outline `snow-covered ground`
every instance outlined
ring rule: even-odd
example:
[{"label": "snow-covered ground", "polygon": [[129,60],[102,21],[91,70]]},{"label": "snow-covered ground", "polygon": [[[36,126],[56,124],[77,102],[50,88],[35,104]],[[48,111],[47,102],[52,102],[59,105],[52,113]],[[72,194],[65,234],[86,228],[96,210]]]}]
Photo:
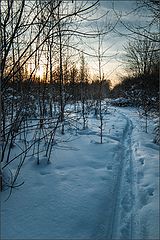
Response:
[{"label": "snow-covered ground", "polygon": [[50,161],[48,165],[45,158],[41,156],[39,165],[37,165],[35,157],[29,157],[26,159],[18,179],[19,183],[24,180],[26,182],[18,188],[13,189],[12,193],[9,199],[5,201],[8,196],[8,190],[1,193],[1,239],[22,239],[91,239],[145,239],[159,239],[159,167],[158,146],[153,143],[153,123],[150,119],[149,132],[145,134],[143,121],[139,117],[135,108],[127,108],[109,107],[104,117],[103,144],[100,144],[100,121],[91,114],[88,119],[88,128],[84,130],[80,129],[76,131],[67,130],[64,136],[57,135]]}]

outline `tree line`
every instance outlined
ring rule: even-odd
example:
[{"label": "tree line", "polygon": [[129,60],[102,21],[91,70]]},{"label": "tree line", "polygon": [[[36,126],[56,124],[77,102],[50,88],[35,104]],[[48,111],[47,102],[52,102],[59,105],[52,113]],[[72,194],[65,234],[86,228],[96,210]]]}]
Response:
[{"label": "tree line", "polygon": [[[128,37],[128,43],[123,47],[124,53],[122,59],[122,61],[125,67],[126,75],[122,77],[121,81],[112,91],[111,95],[114,97],[123,97],[129,100],[130,104],[138,108],[140,115],[145,117],[146,132],[148,128],[148,117],[152,115],[153,116],[158,119],[159,113],[159,68],[160,64],[159,57],[160,50],[159,46],[160,40],[159,26],[160,8],[160,2],[156,0],[144,0],[142,1],[137,1],[137,8],[132,12],[138,16],[145,16],[145,24],[141,25],[139,23],[135,24],[127,23],[125,21],[121,21],[122,26],[123,24],[124,29],[128,31],[128,35],[121,33],[121,35]],[[160,143],[159,119],[158,121],[157,119],[155,127],[155,142]]]},{"label": "tree line", "polygon": [[[107,20],[108,11],[100,16],[97,17],[96,13],[99,7],[99,1],[92,1],[85,0],[81,1],[47,0],[36,0],[32,1],[24,0],[20,1],[14,0],[8,0],[4,1],[0,1],[0,76],[1,88],[0,109],[1,145],[0,149],[1,153],[1,167],[0,171],[1,187],[3,182],[4,171],[14,160],[17,164],[17,170],[9,186],[13,187],[28,153],[33,146],[34,155],[37,155],[37,162],[39,165],[40,159],[41,140],[44,139],[46,144],[45,153],[49,161],[57,129],[63,134],[65,133],[65,125],[69,118],[68,112],[64,109],[68,103],[74,103],[75,107],[75,113],[80,112],[83,122],[83,128],[86,128],[88,111],[94,107],[95,115],[100,119],[101,142],[102,144],[103,128],[103,117],[102,100],[110,95],[110,82],[105,76],[103,70],[105,55],[107,49],[103,50],[103,43],[105,35],[115,31],[118,24],[122,24],[131,34],[129,34],[132,38],[124,49],[126,53],[125,58],[125,62],[129,73],[128,77],[124,78],[121,84],[117,85],[111,92],[112,96],[122,96],[130,98],[134,103],[145,109],[146,117],[150,109],[157,109],[159,67],[158,50],[159,36],[157,32],[157,20],[159,16],[159,1],[145,0],[139,2],[140,6],[138,9],[147,9],[151,15],[149,25],[145,27],[130,26],[124,22],[120,14],[114,13],[117,18],[113,23]],[[94,49],[94,56],[97,60],[98,70],[97,74],[92,78],[85,57],[85,52],[81,43],[88,39],[94,39],[97,38],[97,49]],[[23,147],[19,147],[19,151],[16,157],[12,157],[12,149],[17,142],[17,139],[24,141]],[[31,145],[27,142],[28,128],[34,132],[34,140]],[[30,119],[36,119],[36,126],[28,126]],[[91,26],[90,31],[84,31],[84,24]],[[104,16],[106,20],[104,26],[100,25]],[[47,130],[48,123],[52,126],[51,131]],[[74,127],[75,125],[75,119],[72,119]]]},{"label": "tree line", "polygon": [[[1,166],[0,173],[1,191],[3,185],[8,185],[11,189],[17,186],[16,181],[23,164],[29,151],[33,148],[33,154],[37,156],[37,164],[40,163],[41,140],[43,139],[46,143],[45,154],[49,161],[57,128],[61,129],[61,133],[65,134],[65,125],[68,116],[65,109],[67,103],[75,102],[75,112],[77,104],[81,104],[81,110],[83,118],[83,128],[86,128],[86,120],[89,104],[93,105],[93,100],[106,97],[109,90],[110,83],[103,77],[96,76],[96,81],[92,81],[84,56],[83,49],[78,46],[80,39],[97,37],[99,33],[93,30],[89,33],[83,30],[82,25],[84,21],[91,21],[99,6],[99,1],[66,1],[62,0],[48,1],[36,0],[32,1],[24,0],[20,1],[14,0],[8,0],[6,1],[0,1],[0,69],[1,95],[0,110],[1,130]],[[14,175],[10,172],[9,183],[6,179],[5,172],[13,162],[18,166]],[[33,139],[33,143],[28,143],[27,139],[28,131],[32,131]],[[17,146],[19,150],[16,156],[12,156],[14,146]],[[17,143],[20,139],[23,143],[21,147]],[[36,125],[29,124],[34,118]],[[51,128],[47,131],[48,122]],[[87,104],[87,100],[91,100],[91,102]],[[97,20],[103,18],[100,16]]]}]

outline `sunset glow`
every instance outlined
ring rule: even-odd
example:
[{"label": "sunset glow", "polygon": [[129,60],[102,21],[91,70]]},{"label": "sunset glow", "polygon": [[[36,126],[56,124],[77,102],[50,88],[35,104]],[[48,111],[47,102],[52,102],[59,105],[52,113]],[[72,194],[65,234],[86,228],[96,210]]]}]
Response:
[{"label": "sunset glow", "polygon": [[42,79],[44,75],[44,69],[43,65],[40,65],[36,71],[36,77]]}]

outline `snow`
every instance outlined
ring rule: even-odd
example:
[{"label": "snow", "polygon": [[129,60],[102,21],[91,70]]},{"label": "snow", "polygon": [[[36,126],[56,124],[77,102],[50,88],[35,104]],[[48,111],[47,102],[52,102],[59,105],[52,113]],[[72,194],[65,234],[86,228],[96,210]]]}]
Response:
[{"label": "snow", "polygon": [[[36,156],[28,156],[25,161],[18,179],[18,183],[24,182],[23,186],[13,189],[11,196],[7,199],[9,193],[9,189],[1,193],[1,239],[97,239],[159,239],[159,166],[158,155],[159,149],[157,145],[153,143],[153,123],[151,118],[148,133],[145,133],[143,126],[143,119],[140,119],[135,108],[127,107],[123,108],[117,107],[109,107],[103,118],[104,123],[103,128],[103,144],[100,144],[100,121],[92,114],[88,115],[87,124],[88,127],[84,130],[80,129],[73,131],[69,127],[64,136],[57,133],[49,165],[46,159],[41,152],[40,159],[40,164],[36,165]],[[11,171],[15,171],[15,167],[13,162]],[[18,151],[16,147],[12,151]]]}]

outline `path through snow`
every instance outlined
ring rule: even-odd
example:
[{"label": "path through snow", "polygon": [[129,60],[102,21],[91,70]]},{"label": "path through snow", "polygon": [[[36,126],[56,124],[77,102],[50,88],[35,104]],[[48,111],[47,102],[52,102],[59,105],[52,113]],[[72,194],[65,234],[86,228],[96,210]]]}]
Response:
[{"label": "path through snow", "polygon": [[110,229],[110,234],[107,235],[108,239],[133,239],[133,209],[135,197],[134,195],[133,188],[134,181],[133,180],[133,165],[132,160],[133,162],[132,149],[132,133],[133,125],[131,120],[123,114],[121,114],[126,120],[126,127],[125,127],[123,136],[121,142],[122,146],[121,149],[120,160],[120,164],[115,187],[115,191],[113,205],[112,210],[113,208],[112,217],[112,226]]},{"label": "path through snow", "polygon": [[99,144],[100,140],[98,127],[100,122],[91,115],[88,119],[88,129],[79,131],[70,135],[69,130],[63,137],[57,136],[58,141],[52,154],[51,163],[47,165],[43,163],[44,157],[41,155],[41,161],[39,166],[37,166],[34,157],[28,158],[23,167],[21,174],[20,179],[25,180],[25,184],[17,191],[13,191],[12,195],[7,202],[4,202],[7,196],[7,191],[2,193],[2,219],[1,229],[2,239],[28,239],[97,239],[137,239],[158,239],[158,150],[156,145],[152,143],[150,135],[145,134],[141,128],[140,122],[137,113],[134,109],[112,108],[112,106],[104,117],[104,129],[103,144]]}]

